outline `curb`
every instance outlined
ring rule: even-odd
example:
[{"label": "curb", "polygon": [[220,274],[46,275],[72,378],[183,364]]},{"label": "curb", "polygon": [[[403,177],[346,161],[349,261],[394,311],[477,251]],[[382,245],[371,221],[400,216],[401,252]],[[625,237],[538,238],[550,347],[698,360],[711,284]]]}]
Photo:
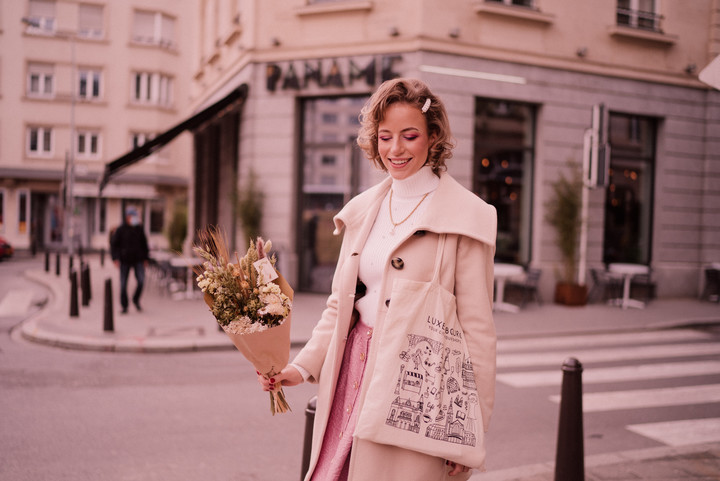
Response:
[{"label": "curb", "polygon": [[[705,443],[683,446],[665,446],[626,451],[585,456],[584,465],[587,476],[588,468],[601,467],[626,464],[634,464],[644,461],[677,456],[682,456],[709,451],[720,447],[720,443]],[[494,471],[488,471],[474,474],[470,477],[470,481],[520,481],[531,478],[537,481],[553,480],[554,471],[554,462],[547,462]]]}]

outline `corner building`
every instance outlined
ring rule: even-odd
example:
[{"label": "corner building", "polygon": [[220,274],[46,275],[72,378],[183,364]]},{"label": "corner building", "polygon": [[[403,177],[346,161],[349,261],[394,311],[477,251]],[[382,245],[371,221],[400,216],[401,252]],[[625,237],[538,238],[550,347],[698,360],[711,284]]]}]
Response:
[{"label": "corner building", "polygon": [[720,51],[720,1],[623,0],[599,2],[571,2],[563,0],[309,0],[202,0],[200,10],[199,60],[194,76],[194,106],[199,111],[241,86],[248,88],[245,101],[195,132],[195,178],[191,187],[191,227],[217,222],[227,227],[239,249],[246,243],[235,204],[226,202],[234,190],[245,191],[251,184],[264,195],[261,233],[272,240],[280,255],[280,268],[298,290],[328,292],[340,241],[333,233],[332,218],[346,201],[383,178],[355,146],[359,110],[372,91],[385,79],[401,76],[422,78],[445,101],[457,146],[447,170],[462,183],[498,209],[497,260],[542,268],[541,291],[544,299],[552,299],[560,258],[554,231],[544,219],[552,181],[569,172],[568,161],[582,166],[584,134],[591,127],[593,106],[604,104],[609,152],[608,184],[589,191],[587,269],[611,262],[631,262],[651,266],[659,297],[697,296],[701,287],[703,265],[720,259],[720,93],[698,80],[698,74]]}]

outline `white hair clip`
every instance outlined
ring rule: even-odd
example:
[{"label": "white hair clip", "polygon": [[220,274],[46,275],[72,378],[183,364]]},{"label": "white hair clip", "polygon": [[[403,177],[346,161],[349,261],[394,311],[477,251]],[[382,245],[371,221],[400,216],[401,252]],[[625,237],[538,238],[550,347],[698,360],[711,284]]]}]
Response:
[{"label": "white hair clip", "polygon": [[431,105],[431,99],[429,98],[427,98],[424,104],[421,109],[422,113],[426,113],[429,109]]}]

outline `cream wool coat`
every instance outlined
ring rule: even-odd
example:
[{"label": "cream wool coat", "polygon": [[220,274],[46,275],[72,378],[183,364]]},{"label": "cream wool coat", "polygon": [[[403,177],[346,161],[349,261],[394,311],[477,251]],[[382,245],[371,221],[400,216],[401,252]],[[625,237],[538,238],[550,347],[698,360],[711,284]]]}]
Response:
[{"label": "cream wool coat", "polygon": [[[487,432],[494,401],[496,357],[496,336],[492,313],[493,287],[493,264],[497,222],[495,209],[462,186],[448,174],[442,173],[438,187],[417,223],[414,232],[402,240],[394,251],[388,253],[382,282],[381,297],[357,409],[361,409],[370,377],[376,368],[377,348],[375,344],[392,296],[393,282],[397,277],[429,282],[432,277],[439,234],[448,234],[443,255],[443,265],[455,265],[455,279],[451,273],[452,269],[443,269],[440,280],[443,286],[456,294],[458,315],[473,363],[484,428]],[[309,382],[319,382],[310,467],[306,480],[310,479],[319,455],[351,322],[358,271],[358,259],[382,202],[393,181],[389,178],[352,199],[335,218],[336,235],[345,232],[327,306],[306,345],[292,362],[310,372]],[[377,444],[355,437],[351,453],[349,481],[376,481],[406,479],[416,481],[465,480],[470,474],[447,477],[448,468],[442,459],[387,445]],[[402,269],[394,268],[391,259],[402,258]],[[485,449],[480,442],[478,449]]]}]

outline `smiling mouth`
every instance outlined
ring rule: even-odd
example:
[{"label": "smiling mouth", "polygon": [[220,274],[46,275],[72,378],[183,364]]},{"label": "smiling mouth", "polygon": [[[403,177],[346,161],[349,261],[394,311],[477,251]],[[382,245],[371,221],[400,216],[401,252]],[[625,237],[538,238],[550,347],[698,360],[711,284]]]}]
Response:
[{"label": "smiling mouth", "polygon": [[395,166],[402,166],[410,162],[411,159],[389,159],[390,163]]}]

